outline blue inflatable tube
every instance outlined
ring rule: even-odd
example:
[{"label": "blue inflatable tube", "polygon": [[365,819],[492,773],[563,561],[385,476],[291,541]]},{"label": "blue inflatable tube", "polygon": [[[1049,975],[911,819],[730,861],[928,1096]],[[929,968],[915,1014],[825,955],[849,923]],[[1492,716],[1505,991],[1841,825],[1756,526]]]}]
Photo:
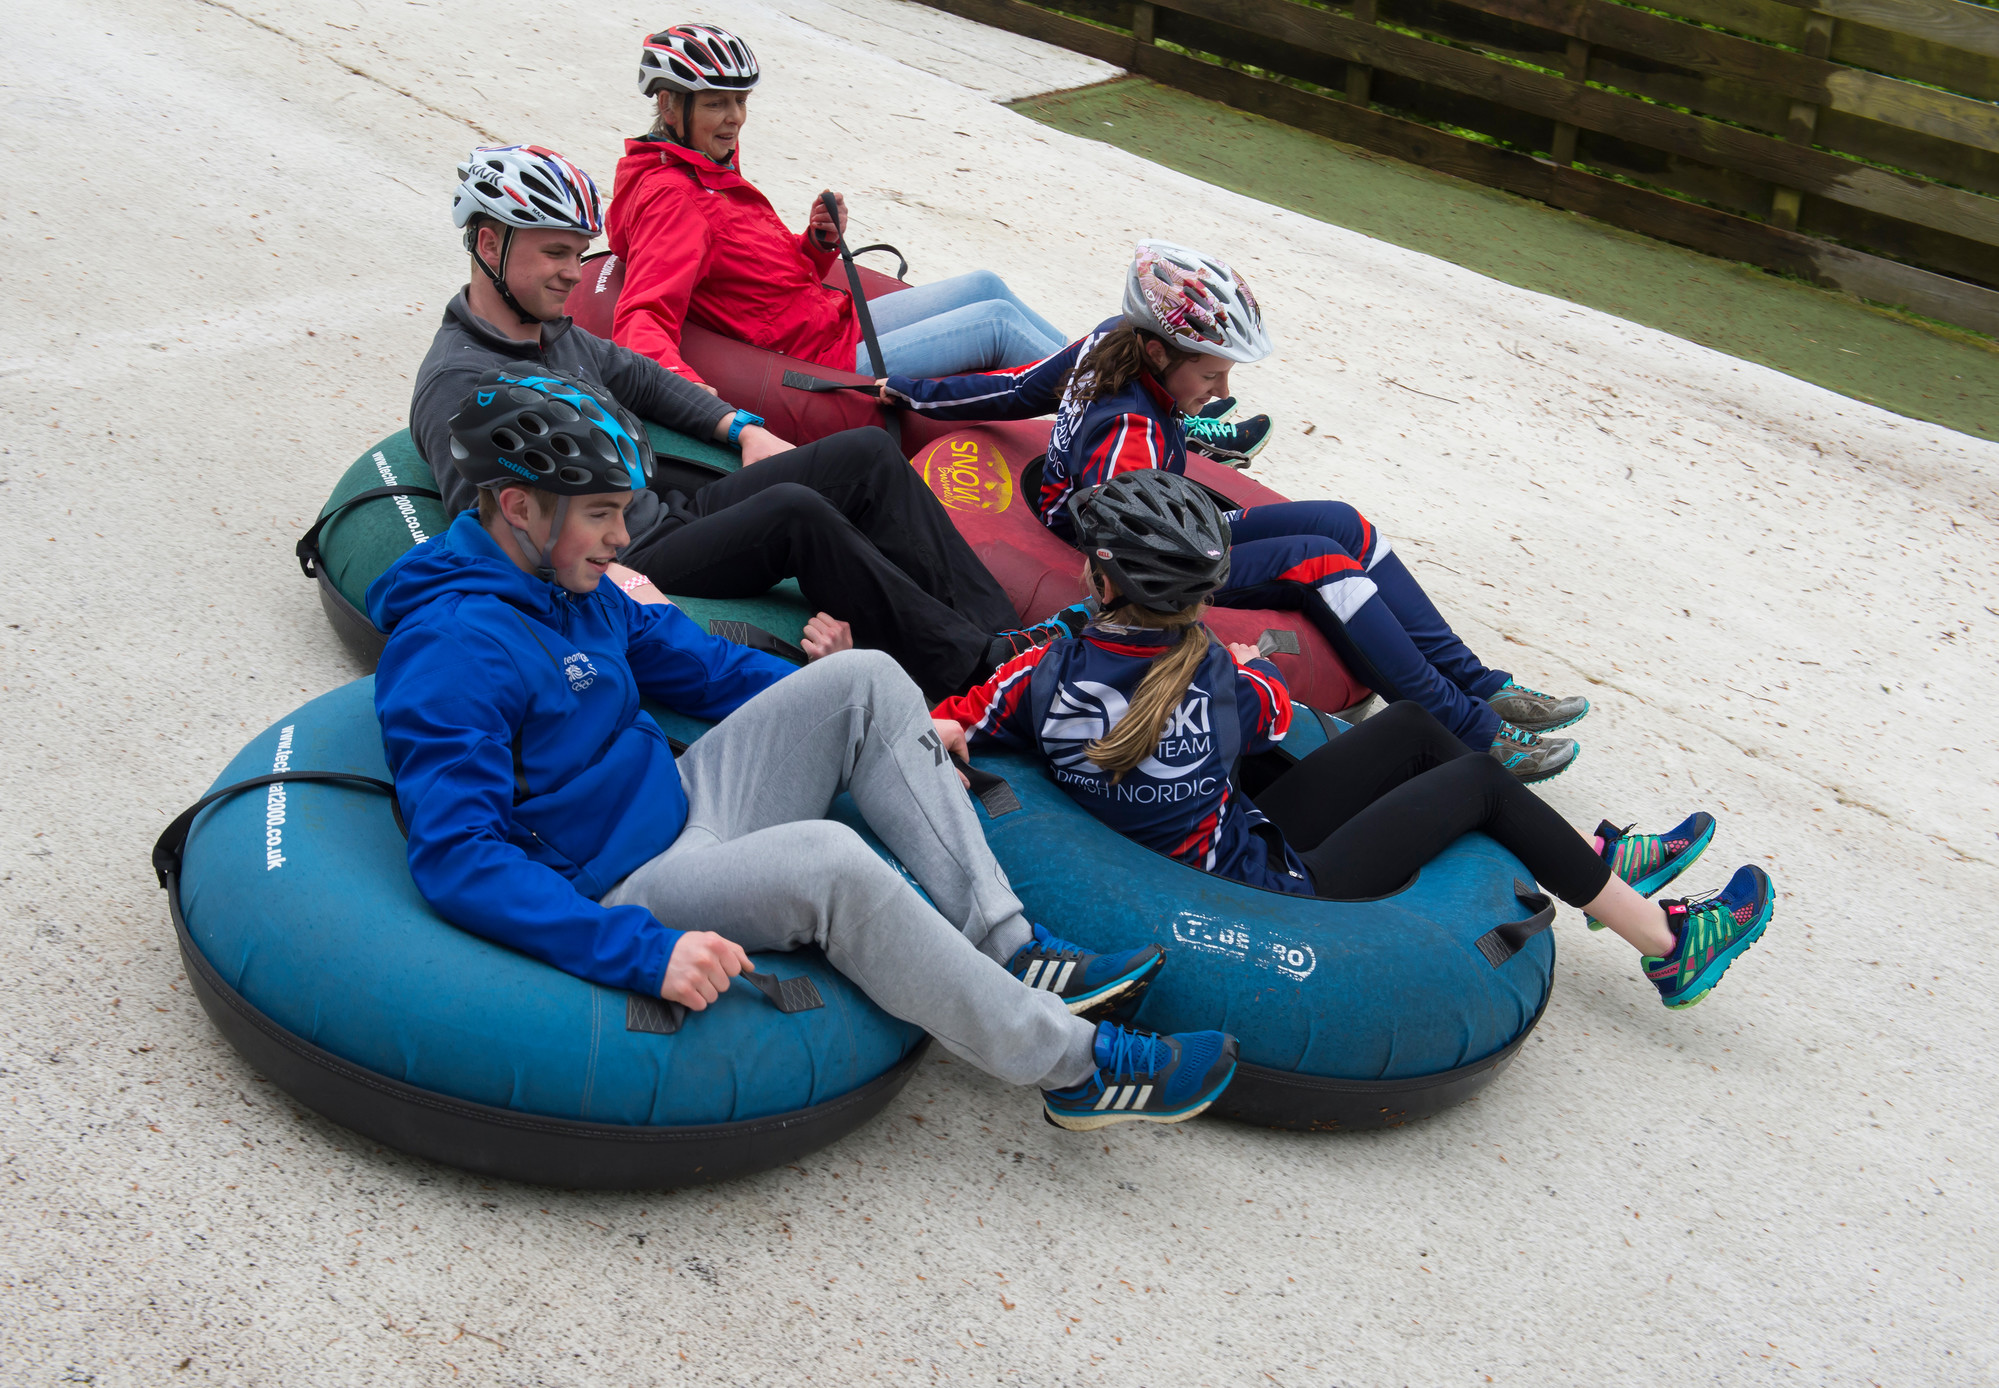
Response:
[{"label": "blue inflatable tube", "polygon": [[[154,851],[190,979],[210,1019],[255,1068],[314,1110],[385,1145],[489,1175],[574,1188],[671,1188],[737,1176],[792,1161],[865,1123],[902,1088],[928,1045],[921,1030],[886,1015],[813,950],[752,956],[760,975],[783,980],[783,1011],[741,980],[701,1014],[587,983],[449,925],[417,896],[390,797],[370,678],[317,698],[257,736],[221,773],[216,788],[267,779],[183,818]],[[307,773],[342,773],[340,780],[298,780]]]}]

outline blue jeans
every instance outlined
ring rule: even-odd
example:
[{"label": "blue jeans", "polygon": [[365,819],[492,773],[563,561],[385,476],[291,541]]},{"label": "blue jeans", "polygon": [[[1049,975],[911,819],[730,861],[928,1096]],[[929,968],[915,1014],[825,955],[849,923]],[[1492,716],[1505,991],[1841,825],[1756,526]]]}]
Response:
[{"label": "blue jeans", "polygon": [[[887,372],[910,377],[939,377],[1030,364],[1057,353],[1069,339],[1018,299],[999,276],[989,271],[977,271],[928,285],[917,286],[869,301]],[[856,345],[856,373],[873,374],[865,341]]]}]

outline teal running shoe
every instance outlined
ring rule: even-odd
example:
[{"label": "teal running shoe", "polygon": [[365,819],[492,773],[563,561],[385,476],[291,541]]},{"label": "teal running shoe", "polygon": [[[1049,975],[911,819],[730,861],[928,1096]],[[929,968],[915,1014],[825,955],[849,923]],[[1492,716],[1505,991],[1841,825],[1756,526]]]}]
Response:
[{"label": "teal running shoe", "polygon": [[1239,1044],[1233,1036],[1215,1030],[1159,1036],[1130,1030],[1101,1022],[1093,1044],[1097,1069],[1081,1084],[1065,1089],[1043,1091],[1045,1118],[1054,1125],[1072,1131],[1089,1131],[1124,1122],[1178,1123],[1207,1110],[1234,1078]]},{"label": "teal running shoe", "polygon": [[1523,783],[1531,783],[1550,778],[1561,773],[1580,755],[1580,745],[1571,739],[1542,737],[1502,721],[1489,750],[1490,754]]},{"label": "teal running shoe", "polygon": [[[1601,821],[1595,833],[1604,843],[1602,854],[1614,873],[1642,896],[1650,897],[1668,885],[1697,860],[1713,838],[1717,822],[1706,812],[1696,812],[1672,830],[1657,835],[1631,834],[1631,825],[1619,830],[1608,821]],[[1586,917],[1590,930],[1604,929],[1602,922]]]},{"label": "teal running shoe", "polygon": [[1269,415],[1259,415],[1233,423],[1209,416],[1204,412],[1201,416],[1182,416],[1188,447],[1211,459],[1236,468],[1245,468],[1268,441],[1273,426]]},{"label": "teal running shoe", "polygon": [[1042,925],[1034,924],[1033,939],[1015,952],[1004,967],[1029,987],[1056,994],[1072,1013],[1096,1021],[1115,1011],[1133,1008],[1164,964],[1164,951],[1156,946],[1114,953],[1093,953],[1050,934]]},{"label": "teal running shoe", "polygon": [[1544,733],[1565,728],[1581,720],[1590,710],[1590,702],[1583,696],[1556,697],[1510,681],[1486,700],[1504,721],[1531,733]]},{"label": "teal running shoe", "polygon": [[1663,958],[1645,956],[1642,966],[1669,1009],[1685,1009],[1702,1001],[1720,980],[1729,966],[1763,934],[1774,912],[1774,887],[1765,871],[1752,865],[1741,867],[1722,891],[1705,899],[1661,902],[1678,942],[1672,954]]}]

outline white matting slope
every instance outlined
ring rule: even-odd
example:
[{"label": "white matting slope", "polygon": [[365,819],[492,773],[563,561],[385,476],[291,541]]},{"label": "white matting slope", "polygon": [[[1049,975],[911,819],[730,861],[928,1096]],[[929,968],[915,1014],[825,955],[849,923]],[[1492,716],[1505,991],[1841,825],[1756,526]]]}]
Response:
[{"label": "white matting slope", "polygon": [[486,135],[552,144],[608,179],[619,137],[645,122],[630,80],[637,35],[686,14],[603,4],[476,5],[460,0],[58,0],[10,7],[0,117],[9,166],[0,326],[0,728],[0,896],[8,961],[0,1017],[0,1378],[15,1384],[672,1383],[1380,1384],[1994,1381],[1994,944],[1999,746],[1992,729],[1998,447],[1857,404],[1759,367],[1271,208],[1017,118],[993,101],[1101,79],[1110,69],[895,0],[743,4],[708,15],[750,35],[770,72],[748,135],[748,170],[794,220],[822,185],[846,191],[860,239],[898,242],[923,280],[989,265],[1072,330],[1112,311],[1129,242],[1158,233],[1228,253],[1262,293],[1282,351],[1237,384],[1283,422],[1260,473],[1293,495],[1349,498],[1391,534],[1474,643],[1538,687],[1591,694],[1585,757],[1547,792],[1572,817],[1663,824],[1705,806],[1724,822],[1695,888],[1753,857],[1784,889],[1773,930],[1698,1011],[1665,1014],[1621,946],[1562,919],[1560,980],[1547,1019],[1513,1070],[1478,1102],[1407,1130],[1329,1140],[1206,1123],[1083,1139],[1045,1127],[1033,1100],[955,1064],[930,1064],[885,1119],[798,1167],[702,1192],[610,1197],[484,1183],[362,1144],[275,1094],[216,1038],[182,981],[146,849],[252,731],[352,675],[289,551],[344,464],[403,420],[410,375],[463,268],[446,215],[452,162]]}]

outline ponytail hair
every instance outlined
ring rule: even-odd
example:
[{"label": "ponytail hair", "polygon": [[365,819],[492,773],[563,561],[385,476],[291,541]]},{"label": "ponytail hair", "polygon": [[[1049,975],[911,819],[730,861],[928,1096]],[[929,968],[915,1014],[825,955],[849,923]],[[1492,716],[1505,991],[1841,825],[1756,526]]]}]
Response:
[{"label": "ponytail hair", "polygon": [[1211,635],[1200,619],[1208,604],[1205,599],[1176,613],[1154,613],[1130,602],[1121,603],[1102,619],[1108,623],[1180,631],[1179,639],[1168,652],[1154,660],[1129,702],[1127,712],[1105,736],[1091,743],[1084,751],[1089,761],[1119,781],[1154,751],[1174,710],[1178,707],[1209,648]]},{"label": "ponytail hair", "polygon": [[1157,374],[1146,357],[1144,343],[1157,342],[1167,351],[1166,371],[1199,354],[1183,351],[1171,343],[1126,321],[1107,333],[1077,362],[1063,383],[1061,394],[1066,398],[1073,385],[1076,405],[1087,405],[1122,390],[1142,374]]}]

